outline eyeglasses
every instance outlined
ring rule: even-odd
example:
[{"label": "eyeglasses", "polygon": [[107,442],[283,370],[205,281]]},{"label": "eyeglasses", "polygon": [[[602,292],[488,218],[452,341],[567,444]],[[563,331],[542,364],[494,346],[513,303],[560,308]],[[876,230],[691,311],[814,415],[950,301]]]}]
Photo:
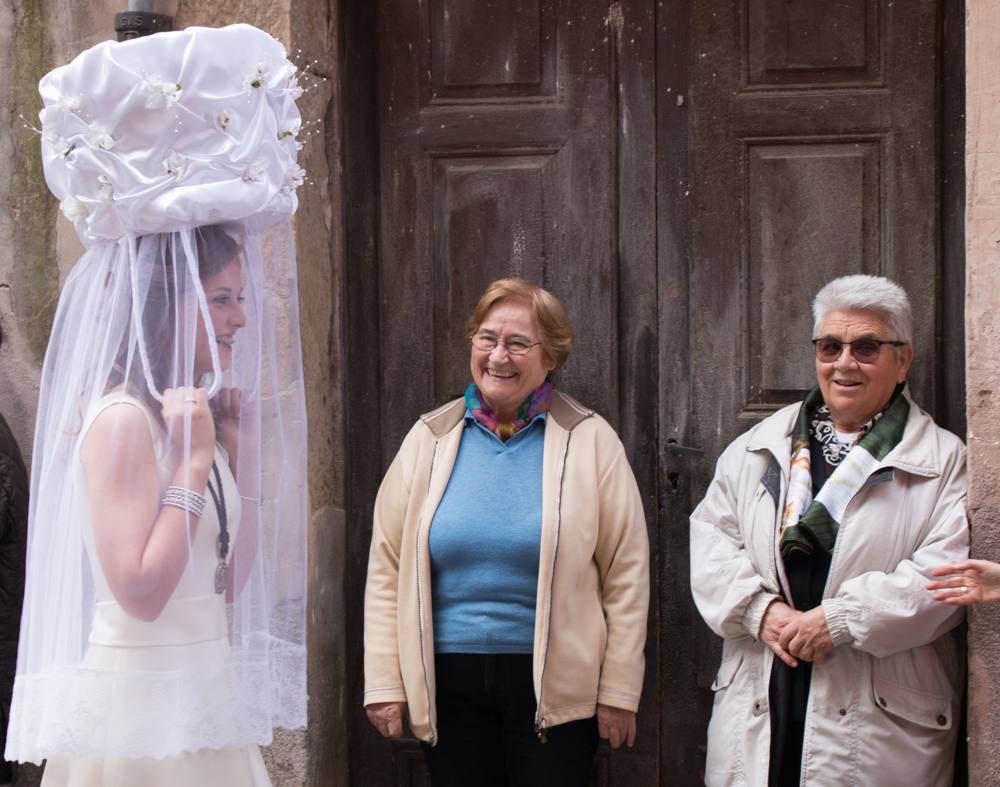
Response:
[{"label": "eyeglasses", "polygon": [[541,342],[532,342],[526,338],[517,336],[506,339],[501,343],[494,334],[484,332],[478,332],[472,336],[472,343],[475,348],[484,352],[492,352],[498,345],[502,344],[509,354],[518,356],[527,354],[533,347],[542,344]]},{"label": "eyeglasses", "polygon": [[882,345],[903,346],[906,342],[895,340],[881,340],[873,338],[862,338],[846,343],[828,336],[811,340],[815,347],[816,357],[819,361],[828,363],[837,361],[841,356],[845,345],[850,347],[851,356],[858,362],[864,364],[872,364],[877,362],[880,356]]}]

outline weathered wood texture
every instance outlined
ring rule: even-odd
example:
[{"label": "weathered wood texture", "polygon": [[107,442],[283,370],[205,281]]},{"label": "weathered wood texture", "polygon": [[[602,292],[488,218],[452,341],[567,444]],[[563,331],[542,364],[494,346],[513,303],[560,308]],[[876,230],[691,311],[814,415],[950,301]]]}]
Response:
[{"label": "weathered wood texture", "polygon": [[[378,374],[354,405],[373,418],[359,428],[369,440],[364,467],[377,459],[383,471],[417,414],[463,391],[469,378],[465,320],[486,283],[503,275],[519,275],[541,282],[562,300],[574,321],[577,347],[557,383],[603,413],[621,431],[640,480],[656,545],[656,347],[655,194],[654,11],[651,3],[558,2],[462,3],[439,0],[425,4],[389,1],[379,5],[375,26],[379,56],[377,68],[378,148],[377,209],[377,269],[359,284],[359,298],[377,297],[377,308],[360,308],[348,324],[357,327],[378,367],[367,361],[360,374]],[[654,622],[648,656],[650,667],[638,748],[627,754],[597,758],[595,784],[658,784],[658,635]],[[358,712],[352,732],[352,780],[364,784],[421,783],[425,779],[419,747],[411,741],[392,745],[377,739]],[[360,596],[368,531],[352,533],[352,584]],[[350,511],[370,511],[374,481],[367,472]],[[360,649],[356,650],[353,674],[360,675]],[[360,633],[360,607],[353,624]]]},{"label": "weathered wood texture", "polygon": [[622,435],[646,504],[653,559],[654,600],[638,749],[598,757],[593,783],[616,785],[694,784],[699,781],[718,645],[690,602],[687,516],[703,492],[717,456],[727,441],[777,406],[799,398],[814,380],[809,303],[817,288],[835,275],[859,271],[886,273],[906,285],[916,305],[918,328],[914,395],[932,411],[961,390],[961,374],[941,381],[949,311],[957,302],[942,243],[939,174],[944,137],[939,126],[942,23],[933,0],[918,0],[902,15],[886,0],[781,3],[776,0],[584,0],[519,0],[514,3],[383,0],[345,14],[345,87],[358,110],[345,119],[348,258],[348,510],[350,671],[357,708],[351,719],[351,783],[380,786],[427,783],[420,750],[414,741],[387,743],[373,734],[361,709],[361,606],[372,503],[379,478],[417,414],[462,391],[469,378],[465,320],[483,286],[500,275],[515,274],[541,281],[563,300],[576,324],[578,345],[558,384],[605,414]]},{"label": "weathered wood texture", "polygon": [[[695,15],[694,179],[693,290],[706,296],[691,338],[709,356],[731,361],[706,365],[697,384],[709,409],[698,414],[699,429],[723,442],[745,427],[737,419],[798,399],[814,379],[809,304],[815,291],[832,277],[853,272],[883,273],[905,285],[915,306],[917,359],[910,381],[916,397],[928,409],[934,410],[935,326],[939,246],[937,186],[937,6],[929,0],[911,4],[902,15],[883,2],[787,3],[769,0],[742,3],[702,0]],[[824,21],[831,13],[852,35],[831,34]],[[768,52],[766,70],[754,67],[756,49]],[[851,68],[828,68],[831,63],[852,63]]]},{"label": "weathered wood texture", "polygon": [[363,674],[361,659],[364,581],[371,530],[372,506],[382,471],[380,385],[380,342],[378,328],[378,161],[375,95],[375,4],[354,2],[341,4],[341,71],[342,105],[349,110],[342,115],[345,285],[344,322],[346,365],[345,384],[346,464],[346,612],[348,731],[350,784],[380,787],[394,782],[365,773],[361,764],[385,759],[390,753],[367,733],[368,722],[362,706]]},{"label": "weathered wood texture", "polygon": [[[687,288],[680,296],[689,309],[688,335],[690,387],[687,427],[675,439],[701,452],[687,452],[692,503],[701,498],[722,448],[735,436],[779,406],[798,400],[815,381],[810,303],[817,289],[837,275],[859,272],[884,274],[906,286],[914,305],[917,361],[910,377],[915,398],[934,412],[939,358],[936,330],[940,284],[938,73],[940,67],[937,5],[931,0],[910,3],[904,15],[884,0],[852,0],[785,3],[778,0],[694,0],[691,31],[693,101],[691,127],[692,260]],[[702,693],[698,723],[705,723],[718,643],[699,623],[673,656],[691,664],[697,689]],[[690,744],[679,756],[691,761]]]},{"label": "weathered wood texture", "polygon": [[690,338],[691,310],[691,152],[700,143],[692,136],[692,84],[694,45],[691,34],[695,10],[690,0],[666,0],[656,15],[656,92],[657,133],[656,164],[657,225],[656,256],[657,261],[658,463],[659,596],[661,613],[659,632],[661,671],[659,676],[661,784],[697,784],[704,759],[705,737],[709,709],[702,675],[713,669],[715,644],[690,600],[688,516],[696,499],[691,484],[693,467],[701,453],[691,449],[692,378],[701,364],[694,361]]}]

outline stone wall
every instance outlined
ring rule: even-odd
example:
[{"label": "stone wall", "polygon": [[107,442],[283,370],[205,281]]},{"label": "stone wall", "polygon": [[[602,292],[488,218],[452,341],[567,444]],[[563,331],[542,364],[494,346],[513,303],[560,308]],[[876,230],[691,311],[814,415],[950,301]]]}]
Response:
[{"label": "stone wall", "polygon": [[[966,139],[967,207],[966,222],[967,262],[966,328],[967,332],[967,407],[970,485],[969,494],[973,556],[1000,560],[1000,152],[1000,82],[995,78],[1000,62],[1000,5],[993,0],[967,0],[967,135]],[[970,671],[969,689],[970,781],[971,785],[1000,785],[1000,760],[994,755],[1000,743],[1000,640],[1000,607],[972,610],[969,621]]]},{"label": "stone wall", "polygon": [[[280,733],[264,755],[276,786],[320,785],[327,787],[346,785],[345,671],[343,649],[343,438],[340,322],[342,263],[341,201],[335,175],[339,154],[339,105],[333,99],[337,63],[335,3],[312,0],[156,0],[155,11],[173,16],[175,30],[192,25],[219,26],[240,21],[258,25],[283,42],[294,60],[326,78],[299,103],[304,119],[322,121],[317,135],[305,146],[300,161],[311,175],[300,193],[300,209],[296,218],[303,357],[309,418],[310,564],[310,720],[307,732]],[[38,136],[18,116],[37,126],[37,81],[48,69],[69,60],[86,47],[114,36],[113,15],[127,9],[127,0],[91,0],[61,4],[45,0],[0,0],[0,94],[0,302],[0,321],[5,337],[0,353],[0,406],[29,462],[41,363],[61,283],[83,250],[46,188],[41,173]],[[26,769],[19,784],[37,784],[37,769]]]},{"label": "stone wall", "polygon": [[58,270],[55,257],[54,201],[47,198],[42,178],[37,134],[24,126],[26,122],[35,124],[40,103],[35,85],[51,60],[52,40],[47,33],[41,0],[0,0],[0,70],[9,77],[0,81],[0,192],[4,197],[0,204],[0,325],[5,336],[0,354],[0,406],[28,461],[29,457],[40,369],[58,293]]}]

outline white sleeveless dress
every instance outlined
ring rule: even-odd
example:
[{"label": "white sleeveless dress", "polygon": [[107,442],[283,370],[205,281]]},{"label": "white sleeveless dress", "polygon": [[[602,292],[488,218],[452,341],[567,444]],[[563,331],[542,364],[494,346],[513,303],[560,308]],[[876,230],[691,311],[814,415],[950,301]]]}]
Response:
[{"label": "white sleeveless dress", "polygon": [[[217,565],[218,514],[209,495],[192,543],[192,558],[158,619],[147,622],[131,617],[118,605],[109,589],[95,551],[92,528],[85,527],[84,541],[94,581],[97,602],[83,667],[102,672],[146,672],[167,671],[223,663],[230,655],[225,596],[214,592],[214,577]],[[258,746],[205,749],[161,758],[53,757],[47,761],[41,787],[270,787],[271,783]],[[162,486],[166,486],[171,470],[165,454],[162,430],[139,399],[118,394],[102,398],[85,419],[80,442],[99,413],[109,406],[122,403],[140,408],[149,422],[160,466]],[[225,456],[217,446],[215,459],[221,475],[231,545],[235,543],[240,517],[240,496]],[[124,696],[135,692],[131,690],[114,698],[126,708],[148,708],[152,697]]]}]

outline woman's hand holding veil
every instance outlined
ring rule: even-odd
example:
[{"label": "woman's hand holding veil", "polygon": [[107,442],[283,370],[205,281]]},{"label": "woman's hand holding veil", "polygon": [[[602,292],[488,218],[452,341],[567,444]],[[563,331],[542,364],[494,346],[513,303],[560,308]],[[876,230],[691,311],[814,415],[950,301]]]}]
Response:
[{"label": "woman's hand holding veil", "polygon": [[210,468],[213,461],[216,436],[216,427],[209,407],[206,389],[193,387],[180,387],[164,390],[161,412],[166,430],[172,443],[186,459],[189,465],[198,468]]}]

